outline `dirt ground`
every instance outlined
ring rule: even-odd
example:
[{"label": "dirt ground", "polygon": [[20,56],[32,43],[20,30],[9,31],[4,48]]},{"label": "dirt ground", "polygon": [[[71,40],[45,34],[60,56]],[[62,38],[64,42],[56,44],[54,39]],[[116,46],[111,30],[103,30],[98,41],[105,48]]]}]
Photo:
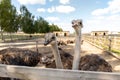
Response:
[{"label": "dirt ground", "polygon": [[[82,45],[81,44],[82,51],[81,52],[81,56],[83,56],[87,54],[98,54],[99,55],[111,64],[114,72],[120,72],[120,60],[117,59],[112,56],[106,52],[88,43],[84,41]],[[8,44],[10,45],[10,43],[8,43],[4,44],[6,43],[1,43],[0,45],[0,49],[3,49],[9,47],[24,48],[30,49],[31,50],[36,51],[36,42],[35,41],[37,40],[32,40],[34,41],[30,41],[26,42],[28,41],[24,42],[17,42],[14,44],[15,43],[11,43],[12,45],[13,46],[8,46]],[[50,45],[46,46],[43,45],[44,39],[38,39],[38,41],[40,41],[38,45],[38,51],[43,54],[45,55],[49,54],[53,54],[52,53]],[[72,55],[74,55],[74,44],[69,44],[66,46],[61,46],[62,49],[67,52],[71,54]],[[19,44],[21,43],[21,45]]]}]

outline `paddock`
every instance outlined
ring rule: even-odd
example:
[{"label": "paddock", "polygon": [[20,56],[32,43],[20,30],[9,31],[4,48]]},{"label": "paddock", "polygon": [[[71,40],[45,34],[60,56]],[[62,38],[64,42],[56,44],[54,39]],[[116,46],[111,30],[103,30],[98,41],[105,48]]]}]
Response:
[{"label": "paddock", "polygon": [[[85,41],[84,41],[82,45],[81,44],[82,50],[82,56],[93,53],[100,55],[102,57],[111,64],[113,68],[113,72],[103,72],[87,71],[82,71],[61,69],[54,69],[50,68],[40,67],[39,65],[35,67],[16,66],[10,65],[5,65],[1,64],[0,67],[1,67],[0,74],[1,77],[5,77],[18,78],[26,80],[69,80],[67,79],[72,80],[119,80],[120,73],[120,60],[108,54],[101,49],[97,48],[97,47],[92,45]],[[38,51],[43,53],[44,54],[52,53],[50,46],[44,46],[43,43],[44,39],[42,38],[39,39],[35,40],[20,41],[13,43],[14,42],[8,43],[1,43],[0,48],[1,49],[12,47],[21,48],[26,48],[35,51],[37,51],[36,47],[36,43],[38,47]],[[66,46],[62,46],[62,47],[65,51],[70,53],[72,56],[74,52],[74,44],[69,44]],[[61,40],[74,40],[74,38],[70,37],[66,38],[62,37],[58,39]]]}]

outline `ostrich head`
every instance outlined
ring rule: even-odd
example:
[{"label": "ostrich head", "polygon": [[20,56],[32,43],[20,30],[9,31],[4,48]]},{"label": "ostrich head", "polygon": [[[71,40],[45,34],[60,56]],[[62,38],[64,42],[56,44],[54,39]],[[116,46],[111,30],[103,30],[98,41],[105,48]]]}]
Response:
[{"label": "ostrich head", "polygon": [[83,27],[82,20],[78,19],[79,20],[73,20],[72,23],[72,27],[74,28],[81,27],[82,28]]},{"label": "ostrich head", "polygon": [[49,33],[45,34],[45,40],[44,45],[53,44],[56,42],[56,37],[54,33]]},{"label": "ostrich head", "polygon": [[82,20],[78,20],[80,19],[76,20],[73,20],[72,23],[72,27],[75,29],[76,33],[79,33],[79,30],[83,27]]}]

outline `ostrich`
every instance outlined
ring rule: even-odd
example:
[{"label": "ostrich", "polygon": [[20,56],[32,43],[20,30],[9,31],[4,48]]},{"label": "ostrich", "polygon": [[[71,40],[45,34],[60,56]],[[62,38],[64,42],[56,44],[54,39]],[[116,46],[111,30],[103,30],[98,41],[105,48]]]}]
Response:
[{"label": "ostrich", "polygon": [[[95,54],[90,54],[92,55],[87,55],[83,56],[80,58],[79,67],[78,69],[81,70],[92,71],[96,71],[111,72],[112,70],[112,69],[111,65],[102,58],[99,56]],[[58,49],[54,51],[60,50],[58,51],[59,53],[57,54],[60,54],[61,60],[63,64],[64,69],[72,69],[73,57],[73,56],[66,52],[61,48],[58,48],[56,44],[54,47],[56,46],[57,47],[53,49]],[[50,55],[44,56],[42,58],[42,63],[45,64],[46,67],[49,68],[56,68],[55,60],[53,55],[52,54],[48,54]],[[57,40],[53,39],[53,37],[56,38],[56,36],[52,33],[47,33],[46,35],[50,37],[48,38],[47,36],[45,39],[45,45],[47,44],[51,44],[51,43],[53,44],[54,43],[55,45],[56,41]]]},{"label": "ostrich", "polygon": [[42,55],[39,53],[29,50],[25,49],[13,48],[6,48],[8,49],[4,49],[0,51],[0,63],[3,64],[14,65],[25,66],[29,66],[31,67],[35,66],[40,62],[41,58]]},{"label": "ostrich", "polygon": [[[53,52],[53,54],[60,54],[59,60],[61,56],[61,60],[63,64],[63,67],[66,69],[84,70],[89,71],[99,71],[108,72],[112,72],[112,68],[110,64],[102,58],[99,56],[95,54],[88,55],[82,56],[80,59],[80,55],[81,45],[80,47],[81,41],[81,28],[83,27],[82,22],[81,20],[73,20],[72,22],[72,26],[75,30],[76,34],[76,38],[74,51],[75,55],[74,53],[74,59],[73,56],[68,53],[67,53],[60,48],[58,48],[57,42],[56,39],[56,35],[55,37],[54,33],[47,33],[45,36],[45,45],[50,44],[51,44]],[[59,59],[57,57],[57,55],[54,55],[55,59],[54,61],[53,56],[52,56],[49,58],[48,56],[43,58],[43,62],[45,59],[47,63],[46,67],[51,68],[55,68],[57,65],[57,63],[55,67],[55,60]],[[57,50],[59,49],[59,51]]]},{"label": "ostrich", "polygon": [[[46,62],[43,64],[45,64],[47,68],[57,68],[55,67],[60,68],[58,67],[59,65],[61,69],[62,68],[67,69],[71,69],[72,68],[72,64],[73,56],[63,50],[64,49],[59,48],[57,43],[55,34],[53,33],[47,33],[45,36],[45,45],[50,44],[53,52],[53,56],[52,54],[48,56],[44,56],[42,59],[42,62]],[[57,60],[58,61],[57,59],[60,59],[59,62],[60,60],[60,64],[58,65],[56,64],[58,64]],[[58,57],[57,55],[59,55],[59,58]],[[62,60],[62,64],[61,62]]]},{"label": "ostrich", "polygon": [[50,34],[46,34],[45,37],[45,41],[44,45],[46,45],[50,43],[52,48],[53,54],[55,58],[56,67],[60,69],[63,69],[63,64],[62,64],[59,52],[58,48],[57,43],[56,37],[54,33],[48,33]]},{"label": "ostrich", "polygon": [[[24,49],[14,48],[6,48],[8,49],[4,49],[0,51],[0,64],[14,65],[23,66],[27,66],[32,67],[37,65],[40,61],[42,55],[39,53],[32,51]],[[6,78],[0,77],[0,80],[11,80],[11,78],[7,77]],[[12,79],[15,80],[21,80],[19,79]]]},{"label": "ostrich", "polygon": [[88,55],[82,56],[80,59],[81,47],[81,28],[83,27],[82,20],[73,20],[72,22],[72,26],[74,29],[76,33],[76,39],[75,43],[74,56],[73,65],[72,69],[74,70],[78,70],[79,69],[80,70],[97,71],[112,72],[112,69],[111,65],[102,58],[99,56],[95,54]]},{"label": "ostrich", "polygon": [[81,49],[81,45],[80,47],[81,41],[81,28],[83,27],[82,20],[73,20],[72,22],[72,26],[74,29],[76,33],[75,47],[74,54],[73,66],[72,69],[74,70],[78,70],[79,69],[80,55],[81,51],[80,53]]}]

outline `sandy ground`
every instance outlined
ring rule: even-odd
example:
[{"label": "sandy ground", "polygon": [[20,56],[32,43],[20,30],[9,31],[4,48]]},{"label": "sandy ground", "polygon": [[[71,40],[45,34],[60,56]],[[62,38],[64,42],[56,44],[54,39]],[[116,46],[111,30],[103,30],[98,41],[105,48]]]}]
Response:
[{"label": "sandy ground", "polygon": [[[107,53],[100,49],[86,42],[84,42],[81,47],[82,48],[81,55],[82,56],[86,55],[87,54],[98,54],[99,55],[111,64],[113,68],[113,71],[118,72],[120,72],[120,60],[117,59]],[[32,41],[31,40],[29,41],[23,41],[25,42],[21,41],[23,42],[8,43],[0,43],[0,49],[2,49],[10,47],[22,48],[26,48],[31,50],[36,51],[36,40]],[[38,49],[39,52],[45,55],[49,53],[53,54],[52,53],[50,46],[51,45],[45,46],[43,44],[44,40],[42,39],[38,39],[39,41],[39,43],[37,43],[39,48]],[[74,44],[69,44],[66,46],[61,46],[61,48],[72,55],[74,54]]]}]

